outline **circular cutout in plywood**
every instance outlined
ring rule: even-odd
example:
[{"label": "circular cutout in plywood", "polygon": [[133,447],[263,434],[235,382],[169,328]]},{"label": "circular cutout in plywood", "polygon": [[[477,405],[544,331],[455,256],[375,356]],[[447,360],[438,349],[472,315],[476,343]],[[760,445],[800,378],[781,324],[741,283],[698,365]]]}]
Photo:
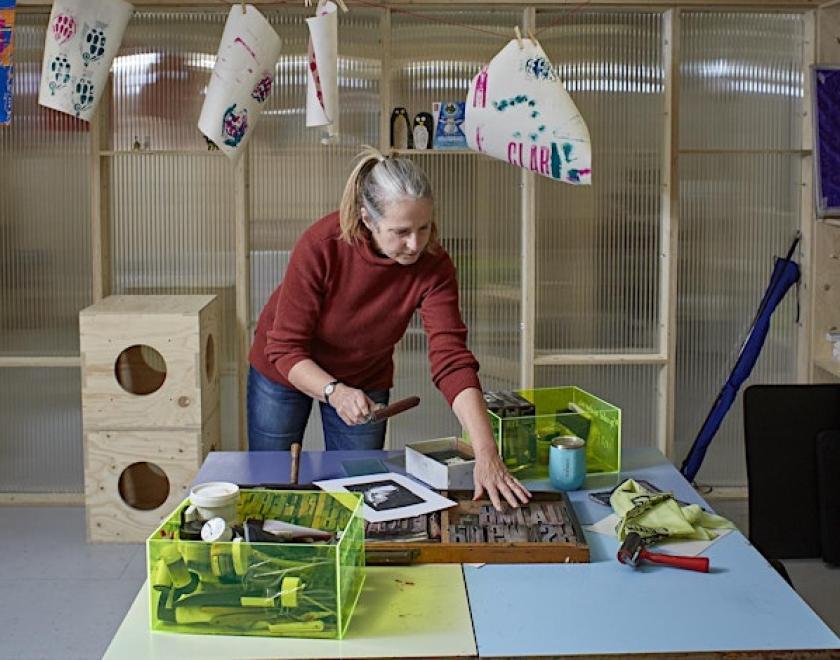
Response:
[{"label": "circular cutout in plywood", "polygon": [[216,360],[215,351],[216,353],[215,341],[212,334],[208,334],[205,344],[205,368],[207,381],[212,382],[215,376]]},{"label": "circular cutout in plywood", "polygon": [[160,389],[166,379],[167,371],[166,363],[162,355],[151,346],[138,344],[128,347],[119,354],[115,363],[115,377],[122,388],[127,392],[138,395],[148,395]]},{"label": "circular cutout in plywood", "polygon": [[169,496],[170,484],[165,472],[157,465],[147,462],[135,462],[126,467],[120,475],[118,483],[119,495],[124,502],[132,508],[144,511],[155,509],[161,506]]}]

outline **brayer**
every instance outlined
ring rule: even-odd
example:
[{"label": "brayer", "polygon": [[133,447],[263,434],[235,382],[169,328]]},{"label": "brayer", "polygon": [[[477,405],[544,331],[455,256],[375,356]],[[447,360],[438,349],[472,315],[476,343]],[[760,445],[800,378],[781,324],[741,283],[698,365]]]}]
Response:
[{"label": "brayer", "polygon": [[415,407],[420,403],[420,398],[416,396],[412,396],[400,400],[390,405],[375,409],[368,415],[367,422],[378,422]]},{"label": "brayer", "polygon": [[650,552],[646,548],[640,535],[635,532],[629,532],[618,551],[617,558],[620,563],[636,567],[642,559],[655,563],[668,565],[679,568],[703,572],[709,572],[709,561],[707,557],[699,557],[681,556]]}]

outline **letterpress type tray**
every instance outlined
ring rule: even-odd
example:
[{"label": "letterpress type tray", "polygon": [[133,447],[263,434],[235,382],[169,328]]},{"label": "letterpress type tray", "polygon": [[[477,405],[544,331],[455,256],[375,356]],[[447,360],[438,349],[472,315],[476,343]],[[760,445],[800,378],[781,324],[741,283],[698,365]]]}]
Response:
[{"label": "letterpress type tray", "polygon": [[458,503],[455,507],[423,516],[384,523],[366,523],[366,564],[455,563],[589,563],[589,550],[581,527],[565,492],[534,492],[530,503],[517,509],[508,508],[503,512],[497,512],[489,500],[472,501],[472,491],[450,491],[442,493]]}]

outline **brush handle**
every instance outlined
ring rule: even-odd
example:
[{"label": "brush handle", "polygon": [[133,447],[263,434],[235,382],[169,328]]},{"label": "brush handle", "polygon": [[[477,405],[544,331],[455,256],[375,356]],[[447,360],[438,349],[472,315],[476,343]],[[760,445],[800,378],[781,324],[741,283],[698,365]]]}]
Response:
[{"label": "brush handle", "polygon": [[709,569],[709,559],[706,557],[698,557],[680,556],[658,553],[654,553],[643,549],[639,554],[640,558],[656,563],[668,565],[673,567],[701,572],[708,573]]}]

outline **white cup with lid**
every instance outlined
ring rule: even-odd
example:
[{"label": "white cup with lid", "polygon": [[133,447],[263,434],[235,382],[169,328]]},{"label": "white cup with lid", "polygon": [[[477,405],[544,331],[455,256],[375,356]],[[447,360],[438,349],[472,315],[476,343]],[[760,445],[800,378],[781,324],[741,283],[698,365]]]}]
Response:
[{"label": "white cup with lid", "polygon": [[206,521],[220,516],[229,524],[233,524],[237,518],[237,505],[239,493],[239,488],[236,484],[227,482],[207,482],[193,487],[190,494],[190,501],[196,508],[200,519]]}]

